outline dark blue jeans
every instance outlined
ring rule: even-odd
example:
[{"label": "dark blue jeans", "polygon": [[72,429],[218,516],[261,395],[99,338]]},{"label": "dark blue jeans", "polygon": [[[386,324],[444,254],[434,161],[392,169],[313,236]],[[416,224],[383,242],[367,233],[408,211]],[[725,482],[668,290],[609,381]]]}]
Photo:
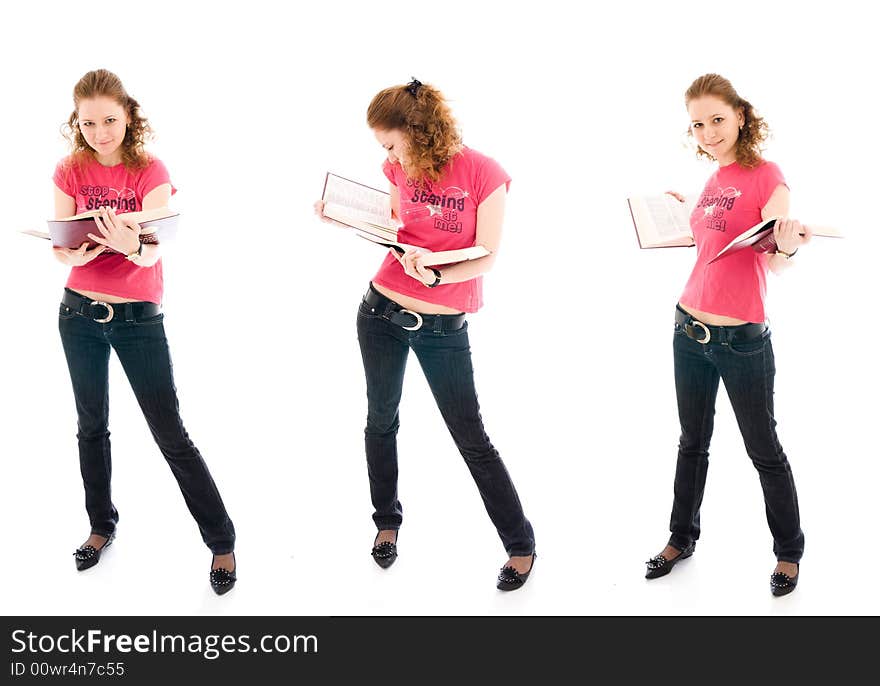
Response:
[{"label": "dark blue jeans", "polygon": [[800,561],[804,546],[804,535],[801,531],[797,495],[790,466],[777,437],[773,406],[775,364],[769,329],[761,338],[742,343],[711,342],[702,344],[691,338],[676,323],[673,346],[676,390],[681,431],[675,479],[669,544],[681,550],[700,537],[700,510],[708,467],[708,452],[714,424],[715,402],[720,380],[724,383],[742,435],[747,453],[758,473],[763,491],[767,519],[774,541],[773,550],[778,560],[796,563]]},{"label": "dark blue jeans", "polygon": [[204,542],[214,554],[225,554],[234,550],[235,532],[215,484],[201,455],[188,436],[180,418],[169,350],[164,330],[162,314],[148,319],[127,321],[118,316],[103,325],[62,305],[59,312],[59,328],[73,387],[78,418],[78,438],[80,465],[85,491],[85,501],[92,532],[107,537],[114,531],[119,517],[111,498],[111,462],[108,395],[109,359],[111,348],[116,352],[155,440],[175,476],[188,508],[198,524]]},{"label": "dark blue jeans", "polygon": [[399,425],[398,412],[408,352],[413,350],[422,368],[446,424],[476,484],[490,518],[497,530],[505,549],[510,556],[528,556],[535,550],[532,526],[526,518],[512,481],[497,451],[484,430],[475,389],[466,322],[460,330],[438,333],[425,327],[415,331],[408,331],[372,312],[369,306],[362,302],[357,315],[357,330],[366,376],[368,411],[365,439],[366,454],[375,525],[380,529],[398,529],[402,522],[403,508],[397,494],[398,464],[396,437]]}]

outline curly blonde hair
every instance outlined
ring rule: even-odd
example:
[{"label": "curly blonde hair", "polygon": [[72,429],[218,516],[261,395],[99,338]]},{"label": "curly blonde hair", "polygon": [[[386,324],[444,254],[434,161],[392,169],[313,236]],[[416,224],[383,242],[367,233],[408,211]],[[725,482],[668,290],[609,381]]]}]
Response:
[{"label": "curly blonde hair", "polygon": [[[729,80],[717,74],[710,73],[697,78],[685,92],[685,104],[687,105],[693,100],[707,95],[717,97],[737,111],[742,111],[744,123],[739,132],[735,150],[736,160],[742,167],[753,168],[759,165],[763,160],[762,154],[763,146],[769,135],[769,128],[764,119],[757,114],[753,106],[736,92]],[[697,155],[715,159],[698,146]],[[693,135],[689,128],[688,135]]]},{"label": "curly blonde hair", "polygon": [[438,181],[444,165],[463,148],[461,136],[454,118],[441,92],[435,87],[414,80],[409,84],[390,87],[382,90],[372,100],[367,111],[367,122],[370,129],[398,130],[407,138],[408,146],[405,162],[406,171],[410,178],[417,181],[423,180]]},{"label": "curly blonde hair", "polygon": [[112,99],[124,108],[129,120],[121,147],[123,163],[127,169],[138,170],[148,166],[152,158],[144,150],[145,143],[152,138],[153,133],[147,119],[141,114],[138,102],[128,94],[118,76],[106,69],[98,69],[87,73],[78,81],[73,90],[74,109],[68,120],[62,127],[62,134],[70,141],[72,158],[80,162],[86,159],[94,159],[94,150],[89,146],[80,129],[78,115],[79,104],[83,100],[104,96]]}]

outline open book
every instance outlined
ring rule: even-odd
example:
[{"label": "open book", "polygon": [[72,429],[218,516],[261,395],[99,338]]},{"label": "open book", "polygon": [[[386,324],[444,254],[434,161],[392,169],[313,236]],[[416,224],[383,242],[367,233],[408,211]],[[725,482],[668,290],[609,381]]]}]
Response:
[{"label": "open book", "polygon": [[[749,247],[756,252],[772,252],[776,250],[776,244],[773,231],[778,217],[772,217],[762,221],[743,232],[729,243],[713,258],[708,262],[711,263],[725,256]],[[842,238],[842,234],[836,228],[825,226],[816,226],[810,225],[810,229],[814,236],[820,236]]]},{"label": "open book", "polygon": [[[25,230],[22,233],[51,241],[54,247],[78,248],[82,243],[87,242],[90,248],[96,245],[86,234],[101,235],[94,219],[99,213],[98,209],[72,216],[56,220],[48,220],[48,232]],[[129,219],[139,224],[141,242],[145,244],[154,244],[171,239],[176,235],[179,214],[165,207],[142,211],[118,214],[117,216]]]},{"label": "open book", "polygon": [[328,172],[326,176],[322,199],[324,203],[323,215],[337,222],[356,229],[362,232],[396,241],[398,225],[393,219],[389,193],[365,185]]},{"label": "open book", "polygon": [[362,184],[328,172],[326,176],[322,198],[324,205],[323,216],[354,229],[359,237],[382,246],[393,249],[402,255],[407,249],[415,248],[426,252],[421,261],[424,266],[444,265],[474,259],[488,255],[489,251],[482,246],[474,246],[460,249],[434,252],[422,247],[397,241],[399,224],[393,219],[389,193]]},{"label": "open book", "polygon": [[668,247],[689,247],[695,245],[690,226],[690,215],[695,203],[695,198],[689,197],[683,203],[667,193],[660,196],[645,196],[631,197],[627,199],[639,244],[641,249]]}]

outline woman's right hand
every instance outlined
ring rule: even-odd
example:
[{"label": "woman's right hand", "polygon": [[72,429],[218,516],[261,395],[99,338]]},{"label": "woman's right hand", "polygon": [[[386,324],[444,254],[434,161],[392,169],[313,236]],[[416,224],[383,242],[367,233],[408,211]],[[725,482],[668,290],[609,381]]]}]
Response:
[{"label": "woman's right hand", "polygon": [[666,191],[665,193],[672,196],[680,202],[683,203],[686,201],[685,196],[675,191]]},{"label": "woman's right hand", "polygon": [[330,219],[324,215],[323,211],[324,211],[325,202],[322,200],[318,200],[313,204],[315,214],[323,221],[327,223],[336,223],[331,219]]},{"label": "woman's right hand", "polygon": [[89,242],[84,242],[76,249],[72,249],[61,247],[53,247],[53,253],[56,259],[63,264],[74,267],[82,266],[88,263],[106,250],[105,246],[99,245],[90,250],[88,248]]}]

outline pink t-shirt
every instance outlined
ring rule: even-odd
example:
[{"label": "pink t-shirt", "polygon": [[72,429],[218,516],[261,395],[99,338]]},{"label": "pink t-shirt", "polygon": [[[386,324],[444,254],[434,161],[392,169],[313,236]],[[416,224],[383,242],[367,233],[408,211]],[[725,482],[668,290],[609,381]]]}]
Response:
[{"label": "pink t-shirt", "polygon": [[[81,165],[68,156],[57,164],[53,178],[55,185],[66,194],[76,199],[76,214],[102,207],[112,207],[117,213],[141,211],[144,197],[155,188],[170,181],[166,166],[154,157],[148,166],[141,170],[129,170],[122,164],[106,167],[91,158],[85,159]],[[162,304],[163,280],[161,259],[150,267],[139,267],[119,253],[107,251],[83,266],[72,268],[66,286],[71,289],[105,293],[119,297]],[[172,187],[172,195],[177,190]]]},{"label": "pink t-shirt", "polygon": [[[438,182],[425,181],[415,182],[407,178],[399,162],[393,165],[386,160],[382,168],[386,176],[398,189],[400,198],[400,218],[404,222],[397,235],[400,242],[421,246],[432,251],[459,249],[475,246],[476,237],[477,209],[481,202],[502,185],[509,188],[510,176],[492,159],[466,146],[445,165]],[[454,308],[463,312],[476,312],[482,305],[482,275],[464,282],[440,285],[430,289],[406,274],[398,260],[389,252],[372,282],[402,294],[425,301]]]},{"label": "pink t-shirt", "polygon": [[767,255],[748,249],[738,251],[709,265],[709,260],[738,235],[761,221],[761,211],[778,185],[787,185],[781,171],[775,163],[764,161],[751,170],[734,163],[721,167],[709,178],[691,215],[690,223],[697,249],[697,260],[680,300],[681,304],[690,308],[756,323],[765,322],[764,302],[766,291]]}]

